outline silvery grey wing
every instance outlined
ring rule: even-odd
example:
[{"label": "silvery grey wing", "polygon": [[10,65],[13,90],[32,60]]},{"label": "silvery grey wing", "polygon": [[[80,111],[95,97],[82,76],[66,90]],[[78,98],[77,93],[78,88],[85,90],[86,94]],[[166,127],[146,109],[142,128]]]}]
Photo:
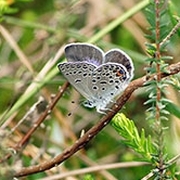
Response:
[{"label": "silvery grey wing", "polygon": [[103,51],[99,48],[93,45],[86,43],[71,43],[65,47],[65,55],[67,59],[68,62],[80,62],[85,61],[93,64],[97,66],[100,66],[98,65],[102,64],[104,55]]},{"label": "silvery grey wing", "polygon": [[125,66],[125,67],[129,73],[129,77],[128,81],[132,79],[133,78],[133,74],[134,68],[133,63],[130,57],[123,51],[119,49],[113,49],[109,51],[105,54],[105,61],[104,63],[112,62],[120,64],[124,66]]},{"label": "silvery grey wing", "polygon": [[93,95],[91,96],[95,98],[93,99],[101,100],[105,102],[106,101],[112,100],[126,88],[128,84],[127,82],[127,78],[129,78],[129,75],[126,69],[123,65],[115,63],[106,63],[108,64],[103,64],[95,69],[92,74],[91,80],[90,78],[89,80],[89,84],[88,82],[89,90],[90,88]]},{"label": "silvery grey wing", "polygon": [[64,76],[75,89],[82,95],[87,99],[90,99],[92,95],[91,91],[89,89],[88,83],[92,73],[96,67],[95,65],[85,62],[74,62],[76,63],[71,62],[68,62],[64,63],[59,63],[58,66],[59,69]]}]

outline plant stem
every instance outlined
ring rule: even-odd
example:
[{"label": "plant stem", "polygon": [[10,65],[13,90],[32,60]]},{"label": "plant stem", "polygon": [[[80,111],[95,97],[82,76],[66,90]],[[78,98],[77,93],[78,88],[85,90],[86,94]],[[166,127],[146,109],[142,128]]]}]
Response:
[{"label": "plant stem", "polygon": [[[160,21],[159,10],[159,4],[160,4],[159,0],[155,0],[155,4],[156,20],[156,37],[155,41],[156,45],[156,58],[157,62],[156,66],[157,76],[157,82],[158,84],[161,80],[161,76],[159,75],[160,71],[160,60],[161,56],[160,51],[160,42],[159,44],[160,36],[160,23],[159,19]],[[160,110],[157,102],[156,104],[156,120],[159,121],[160,117]],[[157,86],[157,99],[156,99],[158,103],[160,101],[161,97],[161,91],[158,85]]]},{"label": "plant stem", "polygon": [[161,98],[161,89],[159,86],[159,85],[161,81],[161,74],[160,76],[161,70],[161,60],[160,43],[160,7],[161,3],[160,0],[155,0],[155,9],[156,17],[155,21],[156,25],[155,30],[155,34],[156,52],[155,56],[156,60],[156,64],[157,80],[157,85],[156,89],[157,93],[156,98],[156,122],[155,122],[158,142],[159,153],[158,156],[159,156],[158,159],[159,162],[158,163],[159,165],[158,166],[160,174],[160,180],[163,176],[161,172],[161,168],[162,169],[164,163],[163,158],[163,136],[162,132],[161,121],[160,116],[161,116],[160,112],[161,108],[160,102]]}]

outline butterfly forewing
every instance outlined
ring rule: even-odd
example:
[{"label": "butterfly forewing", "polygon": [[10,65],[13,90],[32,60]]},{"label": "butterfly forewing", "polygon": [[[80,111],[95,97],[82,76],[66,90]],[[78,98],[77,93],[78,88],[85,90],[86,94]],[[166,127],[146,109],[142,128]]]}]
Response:
[{"label": "butterfly forewing", "polygon": [[89,78],[91,78],[91,75],[93,71],[96,67],[95,65],[84,62],[79,62],[81,63],[75,62],[77,63],[60,63],[58,66],[59,69],[64,76],[69,82],[69,83],[73,85],[75,89],[81,93],[85,98],[89,99],[92,95],[91,96],[91,91],[89,91],[88,86]]},{"label": "butterfly forewing", "polygon": [[86,44],[76,43],[72,43],[74,44],[67,45],[65,48],[65,55],[69,63],[70,62],[80,62],[85,61],[94,64],[98,66],[101,64],[102,64],[103,58],[103,51],[100,49],[92,45],[88,44],[84,45]]}]

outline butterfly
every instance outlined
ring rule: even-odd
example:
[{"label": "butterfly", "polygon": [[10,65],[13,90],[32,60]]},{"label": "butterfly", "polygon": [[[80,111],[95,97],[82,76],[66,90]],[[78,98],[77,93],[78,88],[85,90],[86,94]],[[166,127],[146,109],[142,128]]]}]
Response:
[{"label": "butterfly", "polygon": [[130,57],[123,51],[119,49],[112,49],[105,53],[99,48],[91,44],[85,43],[70,43],[65,48],[65,56],[68,62],[59,63],[58,66],[59,69],[63,75],[76,90],[83,96],[88,100],[84,102],[84,106],[92,108],[96,107],[98,113],[103,113],[109,109],[108,107],[110,103],[113,103],[115,98],[123,92],[128,85],[130,81],[133,77],[134,68],[133,63]]}]

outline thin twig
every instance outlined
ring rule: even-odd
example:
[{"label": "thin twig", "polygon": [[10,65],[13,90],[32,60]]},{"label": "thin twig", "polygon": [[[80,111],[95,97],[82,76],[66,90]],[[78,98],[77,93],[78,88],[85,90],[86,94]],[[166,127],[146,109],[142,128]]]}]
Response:
[{"label": "thin twig", "polygon": [[60,174],[55,175],[48,177],[40,179],[43,180],[57,180],[68,177],[68,176],[72,176],[76,175],[85,174],[98,171],[106,170],[111,169],[122,168],[137,167],[142,166],[149,165],[149,163],[143,162],[122,162],[124,163],[119,163],[107,164],[99,165],[91,167],[81,169],[68,172],[67,172]]}]

